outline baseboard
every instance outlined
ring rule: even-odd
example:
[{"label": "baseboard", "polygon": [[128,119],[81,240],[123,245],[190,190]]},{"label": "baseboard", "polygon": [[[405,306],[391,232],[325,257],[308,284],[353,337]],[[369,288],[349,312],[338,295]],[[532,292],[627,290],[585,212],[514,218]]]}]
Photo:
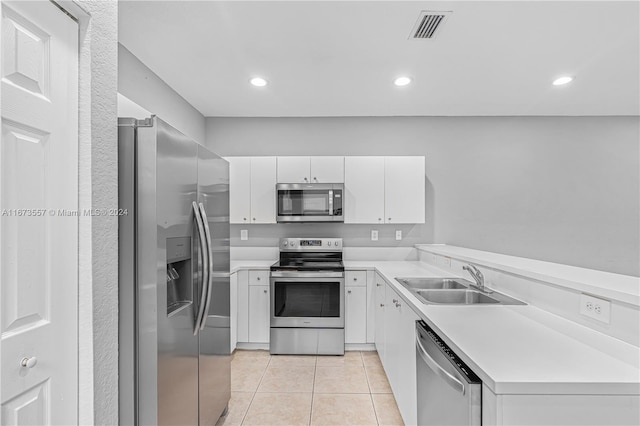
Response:
[{"label": "baseboard", "polygon": [[352,344],[345,344],[345,351],[376,351],[375,344],[371,343],[361,344],[356,344],[350,343]]},{"label": "baseboard", "polygon": [[[236,346],[236,350],[269,350],[269,343],[256,343],[242,342],[238,342]],[[361,344],[354,344],[345,344],[345,351],[376,351],[375,344],[371,343]]]},{"label": "baseboard", "polygon": [[238,342],[236,346],[236,349],[245,350],[269,350],[269,343],[258,343],[242,342]]}]

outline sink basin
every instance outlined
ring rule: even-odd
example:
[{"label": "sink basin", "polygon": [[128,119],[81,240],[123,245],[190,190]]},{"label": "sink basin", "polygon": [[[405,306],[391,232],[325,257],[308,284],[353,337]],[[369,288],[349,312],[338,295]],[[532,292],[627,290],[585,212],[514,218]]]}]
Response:
[{"label": "sink basin", "polygon": [[466,289],[473,283],[460,278],[396,278],[396,280],[409,290],[416,290],[420,289],[424,290],[447,289]]},{"label": "sink basin", "polygon": [[440,304],[462,304],[466,305],[471,304],[497,304],[501,302],[481,292],[472,290],[416,290],[415,293],[418,297],[429,303]]}]

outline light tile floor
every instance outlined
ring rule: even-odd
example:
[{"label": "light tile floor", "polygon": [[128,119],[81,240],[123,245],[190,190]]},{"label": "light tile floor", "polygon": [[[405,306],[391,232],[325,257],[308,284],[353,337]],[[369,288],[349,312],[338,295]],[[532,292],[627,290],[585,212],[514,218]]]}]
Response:
[{"label": "light tile floor", "polygon": [[378,356],[376,352],[346,352],[344,356],[303,356],[271,355],[266,351],[246,351],[236,350],[231,363],[231,397],[228,414],[220,419],[217,425],[332,425],[403,425],[395,400]]}]

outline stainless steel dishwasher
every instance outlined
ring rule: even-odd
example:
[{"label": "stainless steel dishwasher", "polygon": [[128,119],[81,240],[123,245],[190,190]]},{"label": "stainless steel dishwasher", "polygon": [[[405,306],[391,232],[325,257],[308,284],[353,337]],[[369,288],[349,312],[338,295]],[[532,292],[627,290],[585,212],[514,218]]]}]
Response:
[{"label": "stainless steel dishwasher", "polygon": [[417,405],[418,425],[437,425],[441,426],[454,425],[481,425],[482,383],[478,376],[469,369],[460,359],[424,321],[416,321],[416,339]]}]

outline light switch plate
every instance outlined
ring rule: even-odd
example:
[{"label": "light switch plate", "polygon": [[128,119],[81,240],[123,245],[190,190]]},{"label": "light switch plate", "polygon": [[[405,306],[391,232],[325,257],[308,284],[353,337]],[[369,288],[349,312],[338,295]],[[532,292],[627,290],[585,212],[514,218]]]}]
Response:
[{"label": "light switch plate", "polygon": [[371,230],[371,240],[374,241],[378,241],[378,230]]},{"label": "light switch plate", "polygon": [[244,241],[248,240],[248,230],[241,230],[240,234],[240,238],[243,242]]},{"label": "light switch plate", "polygon": [[398,240],[402,240],[402,230],[396,230],[395,235],[395,239]]},{"label": "light switch plate", "polygon": [[586,316],[608,324],[610,323],[610,318],[611,302],[608,300],[599,298],[585,294],[580,294],[580,313]]}]

